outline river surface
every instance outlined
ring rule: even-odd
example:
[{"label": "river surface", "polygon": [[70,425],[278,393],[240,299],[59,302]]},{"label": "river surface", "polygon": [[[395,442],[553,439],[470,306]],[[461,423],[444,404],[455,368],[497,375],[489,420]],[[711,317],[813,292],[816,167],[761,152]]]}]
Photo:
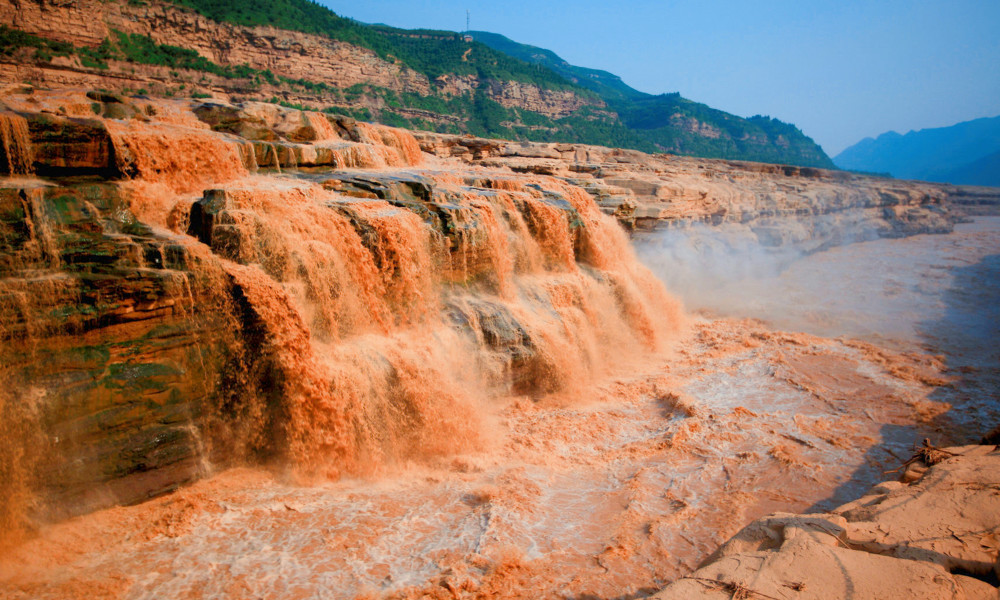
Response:
[{"label": "river surface", "polygon": [[0,558],[0,598],[201,598],[504,597],[545,598],[642,597],[696,566],[715,546],[755,517],[778,510],[800,511],[838,504],[858,494],[908,458],[915,442],[925,436],[941,443],[971,439],[977,426],[998,419],[996,339],[1000,306],[1000,218],[980,218],[950,234],[860,243],[806,256],[786,257],[746,278],[698,261],[687,265],[640,251],[641,256],[698,315],[668,351],[619,369],[584,391],[536,398],[503,395],[484,407],[491,434],[475,450],[442,458],[392,465],[369,477],[308,485],[294,482],[281,468],[227,470],[175,493],[137,506],[113,508],[49,527]]},{"label": "river surface", "polygon": [[920,351],[942,356],[948,372],[955,378],[952,387],[937,394],[961,405],[973,419],[992,416],[996,420],[996,402],[983,402],[1000,386],[1000,347],[995,343],[1000,333],[1000,217],[976,217],[972,222],[958,224],[951,235],[921,235],[900,239],[883,239],[846,245],[804,256],[792,250],[749,247],[737,237],[709,229],[670,232],[639,250],[640,256],[667,284],[671,291],[683,298],[688,308],[712,315],[758,318],[776,329],[807,332],[826,337],[848,336],[900,351]]}]

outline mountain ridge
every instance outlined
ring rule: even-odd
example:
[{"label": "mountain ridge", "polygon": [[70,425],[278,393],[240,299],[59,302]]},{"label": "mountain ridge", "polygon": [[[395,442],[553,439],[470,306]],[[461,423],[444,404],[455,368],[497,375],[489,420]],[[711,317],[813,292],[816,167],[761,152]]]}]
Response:
[{"label": "mountain ridge", "polygon": [[950,126],[908,131],[905,135],[891,130],[874,138],[868,137],[846,149],[833,158],[839,168],[890,173],[896,177],[957,184],[990,185],[982,181],[1000,181],[998,176],[988,157],[1000,151],[1000,116],[963,121]]},{"label": "mountain ridge", "polygon": [[[760,162],[782,162],[781,152],[769,152],[765,148],[769,142],[775,146],[795,147],[798,154],[808,162],[807,166],[835,168],[834,164],[818,145],[793,125],[762,115],[742,118],[685,98],[677,92],[654,95],[639,91],[626,84],[620,77],[610,72],[573,65],[550,50],[516,42],[500,34],[482,31],[469,31],[475,40],[527,62],[543,65],[568,80],[597,93],[630,129],[637,131],[646,151],[664,151],[713,158],[744,158],[749,155]],[[705,138],[721,141],[706,144]]]},{"label": "mountain ridge", "polygon": [[483,31],[474,30],[465,32],[472,35],[475,40],[483,43],[490,47],[526,62],[541,64],[567,79],[604,96],[617,93],[627,97],[653,97],[654,95],[639,91],[626,84],[620,77],[607,71],[576,66],[571,64],[551,50],[514,41],[501,34]]}]

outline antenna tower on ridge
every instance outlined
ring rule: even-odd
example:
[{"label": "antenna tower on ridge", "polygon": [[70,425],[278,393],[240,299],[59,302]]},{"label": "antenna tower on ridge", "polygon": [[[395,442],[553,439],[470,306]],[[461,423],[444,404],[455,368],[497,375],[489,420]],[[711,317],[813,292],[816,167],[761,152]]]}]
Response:
[{"label": "antenna tower on ridge", "polygon": [[470,12],[467,8],[466,23],[466,31],[462,34],[462,38],[465,42],[470,43],[474,40],[470,32]]}]

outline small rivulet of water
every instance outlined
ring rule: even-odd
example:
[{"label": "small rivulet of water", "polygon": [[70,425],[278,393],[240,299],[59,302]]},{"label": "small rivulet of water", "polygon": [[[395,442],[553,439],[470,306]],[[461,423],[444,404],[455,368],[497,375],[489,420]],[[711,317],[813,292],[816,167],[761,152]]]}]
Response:
[{"label": "small rivulet of water", "polygon": [[10,113],[0,113],[0,150],[2,154],[0,158],[0,165],[6,166],[6,172],[14,175],[31,173],[33,164],[32,149],[27,121],[23,116]]}]

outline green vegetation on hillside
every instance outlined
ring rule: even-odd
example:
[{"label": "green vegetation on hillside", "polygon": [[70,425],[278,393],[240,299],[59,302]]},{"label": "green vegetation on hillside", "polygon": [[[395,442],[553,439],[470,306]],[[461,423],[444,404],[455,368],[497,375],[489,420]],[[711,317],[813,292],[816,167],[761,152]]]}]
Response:
[{"label": "green vegetation on hillside", "polygon": [[508,80],[534,84],[547,89],[567,89],[573,87],[571,83],[549,69],[520,61],[480,43],[465,43],[458,33],[427,30],[404,30],[383,26],[366,25],[341,17],[324,7],[308,0],[263,0],[251,2],[240,0],[172,0],[175,4],[190,8],[216,21],[249,26],[264,25],[325,36],[373,50],[383,59],[399,62],[433,80],[445,74],[474,75],[482,79]]},{"label": "green vegetation on hillside", "polygon": [[599,144],[634,148],[639,141],[621,122],[606,113],[585,109],[561,119],[554,119],[535,112],[505,107],[492,99],[482,90],[454,96],[426,96],[407,92],[399,93],[373,85],[356,85],[343,91],[344,101],[351,103],[362,101],[379,109],[365,108],[362,113],[343,106],[328,107],[327,112],[346,114],[366,120],[373,120],[393,126],[447,133],[468,133],[482,137],[521,140]]},{"label": "green vegetation on hillside", "polygon": [[[308,0],[262,0],[251,3],[238,0],[172,0],[216,20],[245,25],[268,25],[327,36],[371,49],[384,59],[397,61],[425,75],[433,82],[443,75],[473,75],[481,80],[514,81],[534,84],[547,89],[570,89],[580,96],[600,99],[621,116],[619,121],[606,115],[580,114],[557,120],[521,111],[513,113],[478,93],[449,107],[426,108],[429,100],[403,95],[385,109],[367,112],[374,118],[391,125],[456,129],[412,119],[398,109],[416,108],[461,118],[466,132],[489,137],[576,142],[627,147],[653,152],[668,152],[708,157],[764,161],[833,168],[833,163],[813,141],[792,125],[764,117],[744,119],[671,94],[653,96],[633,89],[612,73],[571,65],[550,50],[522,44],[488,32],[470,32],[476,41],[468,43],[456,32],[429,30],[404,30],[382,25],[366,25],[340,16]],[[385,98],[385,90],[374,95]]]},{"label": "green vegetation on hillside", "polygon": [[606,71],[575,66],[570,64],[550,50],[516,42],[502,35],[480,31],[472,31],[473,38],[492,48],[523,61],[548,68],[570,81],[596,93],[607,102],[612,103],[617,100],[636,98],[651,97],[651,95],[635,90],[623,82],[620,77]]},{"label": "green vegetation on hillside", "polygon": [[12,56],[18,48],[36,48],[36,57],[48,60],[53,56],[65,56],[75,53],[76,49],[73,45],[43,38],[0,24],[0,56]]},{"label": "green vegetation on hillside", "polygon": [[97,53],[89,48],[79,48],[67,43],[44,38],[0,24],[0,56],[12,56],[19,50],[25,48],[34,48],[33,59],[45,62],[51,61],[55,56],[62,56],[79,55],[82,65],[92,68],[107,68],[106,63],[100,59]]},{"label": "green vegetation on hillside", "polygon": [[190,70],[218,75],[227,79],[245,79],[250,87],[264,83],[341,96],[339,90],[322,82],[277,76],[269,70],[255,69],[247,65],[220,65],[208,60],[192,50],[170,45],[156,43],[152,38],[139,34],[129,34],[113,29],[110,35],[97,48],[77,47],[71,44],[46,39],[15,29],[0,25],[0,55],[11,56],[20,48],[36,48],[33,58],[47,62],[55,56],[78,55],[84,67],[108,69],[107,61],[112,60]]},{"label": "green vegetation on hillside", "polygon": [[667,152],[707,157],[796,164],[829,168],[836,168],[820,147],[793,125],[759,115],[745,119],[684,98],[678,93],[664,94],[656,96],[633,89],[615,75],[604,71],[574,66],[549,50],[515,42],[501,35],[487,32],[471,32],[477,40],[520,59],[547,67],[573,82],[597,93],[618,116],[632,134],[629,147],[652,152]]},{"label": "green vegetation on hillside", "polygon": [[170,67],[176,69],[187,69],[215,74],[229,79],[263,77],[270,83],[277,83],[277,79],[271,72],[253,69],[246,65],[225,66],[217,64],[208,60],[192,50],[175,46],[157,43],[149,37],[139,34],[128,34],[113,29],[111,35],[94,51],[101,60],[116,60]]},{"label": "green vegetation on hillside", "polygon": [[746,119],[685,99],[677,93],[619,101],[612,104],[627,127],[635,131],[644,144],[644,149],[653,146],[662,151],[714,158],[736,159],[775,163],[789,163],[827,168],[834,168],[832,163],[819,146],[793,125],[765,116],[757,115]]}]

